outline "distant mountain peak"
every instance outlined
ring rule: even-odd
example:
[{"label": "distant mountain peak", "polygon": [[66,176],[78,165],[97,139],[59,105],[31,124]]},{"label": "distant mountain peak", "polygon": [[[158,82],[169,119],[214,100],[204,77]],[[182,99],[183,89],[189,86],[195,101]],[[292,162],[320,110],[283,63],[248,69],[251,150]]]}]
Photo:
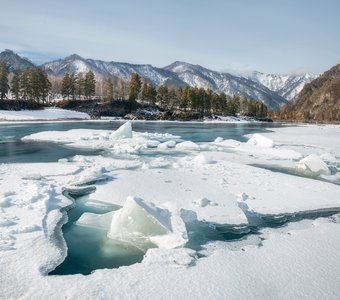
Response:
[{"label": "distant mountain peak", "polygon": [[9,67],[10,71],[12,72],[17,69],[24,69],[35,66],[29,59],[19,56],[18,54],[13,51],[9,49],[5,49],[4,51],[0,53],[0,60],[5,61]]},{"label": "distant mountain peak", "polygon": [[84,58],[77,54],[72,54],[68,56],[63,60],[85,60]]}]

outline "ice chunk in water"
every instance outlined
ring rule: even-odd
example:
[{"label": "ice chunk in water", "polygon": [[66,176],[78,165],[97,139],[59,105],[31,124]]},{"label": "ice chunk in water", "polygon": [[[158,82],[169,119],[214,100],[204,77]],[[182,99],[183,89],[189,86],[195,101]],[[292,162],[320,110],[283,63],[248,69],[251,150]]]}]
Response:
[{"label": "ice chunk in water", "polygon": [[146,202],[140,198],[132,197],[128,197],[122,209],[117,212],[112,218],[111,227],[107,237],[119,240],[134,244],[140,238],[144,239],[152,236],[163,235],[171,232],[170,212],[168,210],[157,208],[154,204]]},{"label": "ice chunk in water", "polygon": [[318,156],[314,154],[310,154],[310,155],[304,158],[297,163],[296,164],[296,170],[303,174],[310,176],[326,175],[330,175],[331,172],[323,160]]},{"label": "ice chunk in water", "polygon": [[110,227],[110,225],[113,215],[118,212],[112,211],[114,212],[103,213],[105,214],[99,214],[86,212],[82,214],[80,218],[76,221],[76,225],[84,226],[98,228],[108,230]]},{"label": "ice chunk in water", "polygon": [[273,148],[274,146],[274,142],[270,139],[266,137],[259,134],[254,134],[247,142],[248,145],[258,146],[260,147],[269,148]]},{"label": "ice chunk in water", "polygon": [[113,140],[115,140],[127,138],[132,138],[132,128],[131,123],[132,122],[128,121],[121,126],[115,131],[111,134],[110,138]]},{"label": "ice chunk in water", "polygon": [[187,241],[187,234],[185,225],[180,215],[180,211],[170,203],[165,204],[167,209],[164,209],[157,207],[152,203],[147,202],[139,198],[133,197],[128,197],[122,209],[116,212],[112,218],[111,227],[108,234],[108,237],[115,240],[132,245],[144,251],[150,248],[157,246],[161,248],[165,248],[170,249],[184,246]]}]

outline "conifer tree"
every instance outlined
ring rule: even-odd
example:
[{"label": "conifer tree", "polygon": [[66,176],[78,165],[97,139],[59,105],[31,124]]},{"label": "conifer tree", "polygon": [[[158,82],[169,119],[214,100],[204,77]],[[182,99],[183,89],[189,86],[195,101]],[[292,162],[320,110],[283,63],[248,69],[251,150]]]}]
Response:
[{"label": "conifer tree", "polygon": [[62,83],[62,87],[61,92],[63,96],[63,97],[67,97],[67,100],[69,100],[70,94],[70,90],[71,78],[69,73],[66,73],[63,78]]},{"label": "conifer tree", "polygon": [[147,102],[149,97],[148,92],[148,86],[149,86],[147,82],[143,82],[141,92],[140,99],[143,103]]},{"label": "conifer tree", "polygon": [[95,87],[96,83],[94,74],[91,70],[86,73],[84,81],[84,95],[86,99],[91,99],[95,94]]},{"label": "conifer tree", "polygon": [[157,91],[155,87],[151,84],[149,84],[147,90],[147,96],[149,105],[153,105],[155,104],[157,95]]},{"label": "conifer tree", "polygon": [[129,84],[129,100],[131,101],[135,101],[138,97],[141,87],[142,83],[141,82],[141,77],[136,73],[132,73]]},{"label": "conifer tree", "polygon": [[158,103],[160,107],[165,108],[167,106],[169,99],[169,91],[167,87],[163,85],[159,87],[157,91],[157,96],[156,98]]},{"label": "conifer tree", "polygon": [[0,99],[3,100],[6,95],[7,94],[9,89],[8,78],[8,73],[9,73],[7,64],[3,61],[0,61]]},{"label": "conifer tree", "polygon": [[21,85],[20,85],[22,73],[22,71],[21,69],[17,69],[16,71],[15,69],[11,82],[11,91],[15,98],[15,100],[19,100],[20,98]]},{"label": "conifer tree", "polygon": [[111,79],[107,79],[104,81],[103,88],[103,101],[109,101],[113,100],[113,84]]},{"label": "conifer tree", "polygon": [[84,81],[85,81],[83,73],[78,73],[76,76],[75,88],[75,92],[79,100],[80,99],[84,93]]}]

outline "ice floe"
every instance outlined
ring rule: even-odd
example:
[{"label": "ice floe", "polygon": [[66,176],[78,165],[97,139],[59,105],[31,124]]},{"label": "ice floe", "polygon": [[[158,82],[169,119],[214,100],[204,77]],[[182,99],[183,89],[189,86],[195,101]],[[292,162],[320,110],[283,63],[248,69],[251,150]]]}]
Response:
[{"label": "ice floe", "polygon": [[328,167],[324,161],[318,156],[314,154],[309,155],[298,162],[296,163],[296,167],[297,171],[303,174],[311,176],[328,175],[330,175],[330,171]]}]

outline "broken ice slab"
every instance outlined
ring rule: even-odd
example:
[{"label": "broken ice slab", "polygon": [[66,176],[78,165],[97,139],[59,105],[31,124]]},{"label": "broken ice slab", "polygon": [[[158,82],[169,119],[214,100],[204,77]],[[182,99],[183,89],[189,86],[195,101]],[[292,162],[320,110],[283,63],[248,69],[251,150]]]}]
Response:
[{"label": "broken ice slab", "polygon": [[90,227],[106,230],[110,227],[110,224],[112,220],[113,215],[118,212],[113,211],[108,213],[100,214],[93,213],[87,212],[83,213],[79,219],[75,222],[76,225]]},{"label": "broken ice slab", "polygon": [[117,241],[130,244],[144,251],[152,247],[171,248],[182,247],[187,241],[187,237],[185,225],[176,208],[169,204],[166,209],[157,207],[152,203],[148,202],[136,197],[128,197],[122,208],[113,215],[110,229],[108,233],[108,237]]},{"label": "broken ice slab", "polygon": [[128,121],[121,126],[115,131],[110,135],[110,139],[115,140],[128,138],[132,138],[132,128],[131,123],[132,122]]},{"label": "broken ice slab", "polygon": [[318,156],[314,154],[311,154],[301,160],[297,163],[296,164],[296,170],[300,173],[309,176],[329,175],[331,174],[330,170],[324,161]]},{"label": "broken ice slab", "polygon": [[247,142],[248,145],[251,145],[266,148],[273,148],[274,146],[274,141],[262,135],[255,133],[257,134],[253,134],[253,135]]}]

